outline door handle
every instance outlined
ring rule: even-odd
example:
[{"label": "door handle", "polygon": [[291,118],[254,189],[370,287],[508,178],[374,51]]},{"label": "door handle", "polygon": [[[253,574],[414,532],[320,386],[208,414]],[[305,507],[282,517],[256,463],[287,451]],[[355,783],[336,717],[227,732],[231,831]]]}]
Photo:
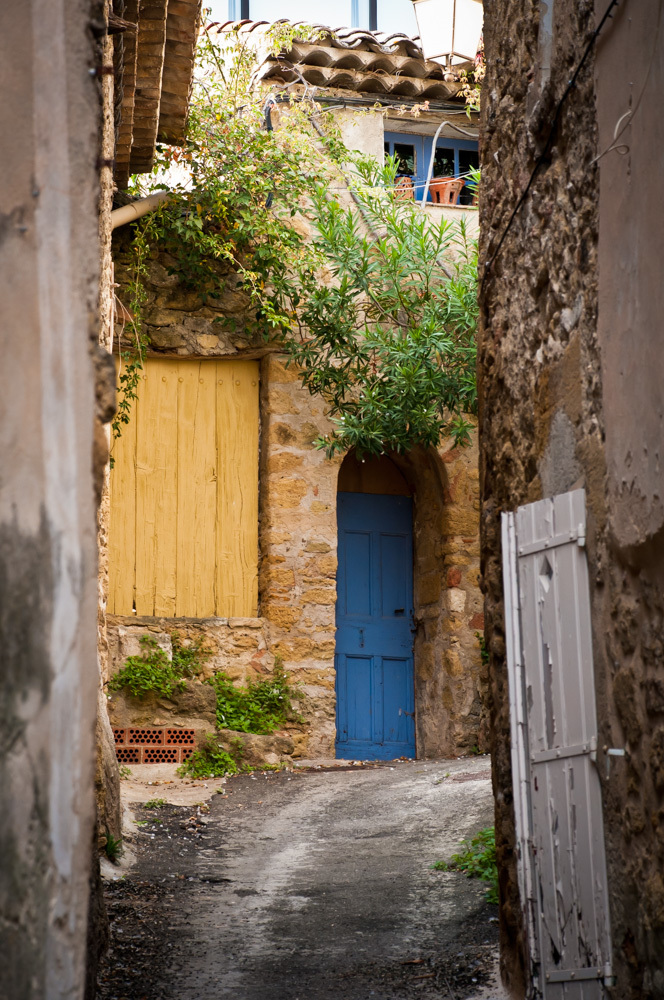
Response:
[{"label": "door handle", "polygon": [[364,648],[364,629],[360,628],[359,631],[359,644],[360,648]]},{"label": "door handle", "polygon": [[405,608],[396,608],[398,609],[394,609],[394,615],[403,615],[405,612]]},{"label": "door handle", "polygon": [[407,716],[413,719],[414,721],[415,717],[415,712],[406,712],[408,711],[401,709],[403,708],[399,708],[399,715],[401,716],[402,714]]}]

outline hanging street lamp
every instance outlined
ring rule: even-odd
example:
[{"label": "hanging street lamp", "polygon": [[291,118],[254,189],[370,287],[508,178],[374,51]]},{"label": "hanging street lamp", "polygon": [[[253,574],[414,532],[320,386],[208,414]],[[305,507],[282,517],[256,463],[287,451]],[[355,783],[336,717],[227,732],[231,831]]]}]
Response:
[{"label": "hanging street lamp", "polygon": [[477,53],[483,26],[483,8],[481,0],[412,0],[418,25],[421,48],[426,59],[442,63],[447,66],[473,61]]}]

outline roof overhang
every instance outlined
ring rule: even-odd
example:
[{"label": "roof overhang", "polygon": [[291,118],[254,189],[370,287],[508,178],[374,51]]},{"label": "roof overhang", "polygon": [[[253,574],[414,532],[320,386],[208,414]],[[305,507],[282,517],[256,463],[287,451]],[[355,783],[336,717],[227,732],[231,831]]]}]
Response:
[{"label": "roof overhang", "polygon": [[200,0],[126,0],[123,15],[124,22],[130,22],[129,27],[115,35],[116,55],[116,84],[121,95],[118,108],[119,119],[115,163],[115,177],[118,187],[125,188],[131,174],[148,172],[153,168],[156,142],[179,144],[184,138],[192,83],[201,7]]},{"label": "roof overhang", "polygon": [[301,84],[315,89],[365,95],[369,99],[402,99],[415,102],[455,100],[462,89],[459,71],[472,65],[449,68],[424,58],[418,39],[401,34],[388,35],[380,32],[344,28],[334,29],[321,25],[313,25],[321,34],[319,41],[307,41],[295,38],[289,49],[274,55],[270,52],[265,35],[271,25],[267,22],[225,22],[217,27],[218,33],[236,32],[251,43],[257,53],[258,65],[254,78],[257,83],[286,87]]}]

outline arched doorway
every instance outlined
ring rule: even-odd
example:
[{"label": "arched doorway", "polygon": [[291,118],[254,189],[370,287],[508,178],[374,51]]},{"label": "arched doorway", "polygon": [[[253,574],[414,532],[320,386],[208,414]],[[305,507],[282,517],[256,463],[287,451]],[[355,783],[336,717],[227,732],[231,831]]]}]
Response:
[{"label": "arched doorway", "polygon": [[346,456],[339,473],[337,502],[338,556],[336,623],[336,690],[337,716],[336,757],[348,759],[390,759],[416,756],[413,645],[413,504],[411,490],[399,469],[387,455],[360,460],[352,453]]}]

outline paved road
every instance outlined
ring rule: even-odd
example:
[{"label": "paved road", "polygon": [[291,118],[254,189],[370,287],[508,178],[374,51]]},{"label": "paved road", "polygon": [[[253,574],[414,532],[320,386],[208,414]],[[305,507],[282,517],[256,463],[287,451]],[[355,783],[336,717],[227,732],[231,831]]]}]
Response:
[{"label": "paved road", "polygon": [[[446,762],[406,762],[364,769],[245,776],[228,781],[225,797],[214,795],[210,813],[192,821],[192,810],[163,809],[163,823],[141,828],[138,862],[122,886],[112,886],[109,895],[116,944],[102,997],[192,1000],[404,1000],[411,997],[501,997],[495,989],[481,990],[495,965],[497,908],[485,903],[483,885],[456,874],[433,872],[430,865],[455,851],[460,839],[493,822],[488,758]],[[140,988],[115,980],[112,965],[143,969]],[[126,898],[135,882],[135,898],[142,924],[130,923],[134,911]]]}]

